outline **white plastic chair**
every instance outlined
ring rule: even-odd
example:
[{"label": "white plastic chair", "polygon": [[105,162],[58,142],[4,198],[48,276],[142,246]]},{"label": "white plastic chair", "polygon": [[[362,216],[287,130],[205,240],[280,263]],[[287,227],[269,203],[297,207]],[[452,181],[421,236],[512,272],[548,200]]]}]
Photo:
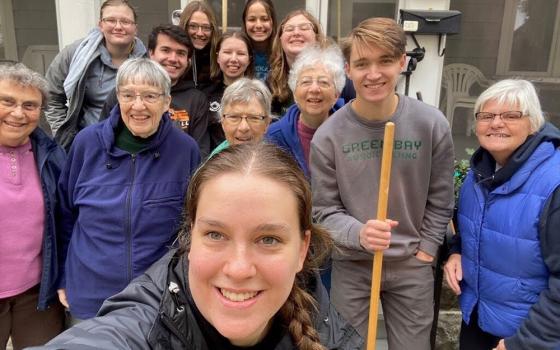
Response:
[{"label": "white plastic chair", "polygon": [[[477,96],[470,96],[470,89],[475,83],[482,87],[488,87],[490,82],[478,68],[467,64],[455,63],[444,66],[442,80],[442,85],[446,91],[446,108],[445,113],[451,127],[453,126],[453,118],[455,109],[461,107],[474,109],[474,107]],[[468,117],[466,135],[470,137],[473,126],[473,116]]]}]

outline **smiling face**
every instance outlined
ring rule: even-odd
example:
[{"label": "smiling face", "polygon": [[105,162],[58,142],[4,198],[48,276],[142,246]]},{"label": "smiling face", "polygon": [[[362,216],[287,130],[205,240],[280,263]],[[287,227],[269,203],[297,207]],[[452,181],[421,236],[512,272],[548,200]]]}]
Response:
[{"label": "smiling face", "polygon": [[[303,119],[308,118],[312,119],[320,124],[328,117],[330,109],[332,108],[338,97],[333,80],[332,74],[319,64],[312,68],[302,70],[299,74],[294,95],[294,99],[300,109]],[[307,125],[311,127],[312,125]]]},{"label": "smiling face", "polygon": [[149,55],[151,59],[159,63],[166,70],[170,77],[173,86],[184,73],[189,66],[188,49],[187,47],[172,39],[172,38],[165,34],[158,34],[156,46],[154,50],[150,50]]},{"label": "smiling face", "polygon": [[9,80],[0,80],[0,145],[11,147],[16,147],[25,143],[29,140],[29,136],[37,126],[40,117],[42,100],[41,92],[37,89],[32,87],[26,87]]},{"label": "smiling face", "polygon": [[396,58],[386,51],[374,45],[360,45],[355,43],[352,47],[349,63],[346,68],[348,77],[353,81],[356,92],[357,99],[360,103],[374,105],[381,105],[394,97],[398,79],[405,63],[405,55]]},{"label": "smiling face", "polygon": [[[127,5],[120,5],[118,6],[108,6],[103,9],[102,16],[98,24],[99,28],[103,34],[107,46],[130,46],[137,32],[137,27],[135,23],[134,14],[132,10]],[[104,20],[115,19],[119,21],[113,25]],[[122,23],[133,23],[126,25]]]},{"label": "smiling face", "polygon": [[249,50],[246,44],[243,40],[234,37],[230,37],[222,41],[217,57],[217,62],[224,76],[224,82],[229,85],[238,78],[243,76],[250,62]]},{"label": "smiling face", "polygon": [[131,102],[124,101],[122,94],[134,95],[147,94],[154,94],[158,95],[162,93],[161,89],[144,83],[140,84],[126,83],[119,87],[118,97],[121,113],[121,118],[126,126],[132,134],[139,137],[146,138],[150,136],[156,132],[159,126],[163,113],[169,109],[171,98],[168,96],[159,96],[153,104],[142,100],[139,96],[135,96]]},{"label": "smiling face", "polygon": [[194,300],[202,315],[225,337],[237,346],[249,346],[257,343],[265,337],[274,316],[286,301],[292,289],[296,273],[302,269],[309,243],[309,233],[301,235],[297,201],[290,188],[284,184],[260,175],[233,173],[226,173],[205,183],[201,190],[196,216],[192,230],[191,246],[188,255],[189,262],[188,275],[190,289]]},{"label": "smiling face", "polygon": [[[258,142],[262,140],[270,122],[270,118],[266,117],[263,121],[256,123],[249,123],[245,117],[236,125],[229,122],[227,118],[222,118],[222,127],[224,131],[226,139],[230,145],[233,145],[250,142]],[[223,115],[252,116],[261,116],[266,115],[265,111],[256,97],[254,97],[249,103],[237,102],[230,103],[229,105],[223,106]]]},{"label": "smiling face", "polygon": [[[524,116],[517,120],[505,122],[497,115],[492,121],[486,122],[476,121],[475,132],[481,147],[485,149],[491,154],[498,164],[504,166],[515,150],[526,141],[527,137],[532,134],[530,121],[528,117]],[[480,111],[498,114],[508,111],[519,111],[519,105],[500,104],[494,100],[490,100],[481,107]]]},{"label": "smiling face", "polygon": [[289,61],[293,61],[302,50],[309,44],[317,41],[315,32],[311,21],[303,15],[299,14],[289,19],[282,27],[282,33],[280,37],[282,48]]},{"label": "smiling face", "polygon": [[188,22],[187,27],[187,32],[191,39],[192,43],[195,48],[200,50],[206,47],[206,46],[210,41],[213,29],[209,20],[208,16],[203,12],[199,11],[195,11],[192,15]]},{"label": "smiling face", "polygon": [[245,25],[247,34],[253,41],[258,42],[263,42],[269,39],[272,33],[272,29],[273,23],[270,15],[263,4],[259,2],[255,2],[248,8],[247,13],[245,20]]}]

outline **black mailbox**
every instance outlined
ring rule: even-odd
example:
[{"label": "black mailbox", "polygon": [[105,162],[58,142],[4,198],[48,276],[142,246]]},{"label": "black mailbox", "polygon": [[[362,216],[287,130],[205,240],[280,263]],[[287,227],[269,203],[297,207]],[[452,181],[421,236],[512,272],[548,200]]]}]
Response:
[{"label": "black mailbox", "polygon": [[401,24],[405,32],[419,34],[456,34],[460,33],[461,12],[454,10],[417,10],[401,9],[400,12]]}]

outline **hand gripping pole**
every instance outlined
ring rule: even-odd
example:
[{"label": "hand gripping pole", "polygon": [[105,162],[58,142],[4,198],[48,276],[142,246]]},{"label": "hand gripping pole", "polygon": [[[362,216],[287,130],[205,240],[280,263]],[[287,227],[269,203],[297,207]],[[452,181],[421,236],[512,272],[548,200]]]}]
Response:
[{"label": "hand gripping pole", "polygon": [[[381,163],[381,173],[379,185],[379,190],[377,208],[377,220],[384,221],[387,219],[387,208],[389,187],[393,148],[394,134],[395,124],[391,122],[387,122],[385,126],[383,142],[383,149]],[[372,277],[370,300],[369,317],[367,343],[367,350],[376,350],[377,325],[378,317],[378,308],[380,296],[380,290],[383,255],[383,251],[376,251],[374,255]]]}]

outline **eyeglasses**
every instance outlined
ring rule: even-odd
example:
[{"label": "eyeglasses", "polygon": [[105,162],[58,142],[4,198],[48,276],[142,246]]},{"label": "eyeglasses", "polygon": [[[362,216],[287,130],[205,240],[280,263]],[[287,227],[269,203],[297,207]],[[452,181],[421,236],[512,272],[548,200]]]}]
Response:
[{"label": "eyeglasses", "polygon": [[34,112],[38,111],[41,107],[41,104],[34,102],[29,101],[25,101],[21,103],[17,103],[15,99],[8,97],[6,97],[0,96],[0,106],[4,109],[11,110],[15,110],[19,106],[21,106],[21,109],[26,112]]},{"label": "eyeglasses", "polygon": [[259,125],[263,123],[267,118],[267,116],[261,115],[242,115],[228,114],[224,114],[223,117],[224,121],[231,125],[236,125],[240,124],[242,120],[245,120],[248,124],[253,125]]},{"label": "eyeglasses", "polygon": [[119,19],[111,17],[107,17],[109,18],[102,18],[102,22],[112,27],[116,27],[118,23],[119,24],[124,28],[128,28],[136,24],[134,21],[127,19]]},{"label": "eyeglasses", "polygon": [[507,123],[508,122],[514,122],[520,119],[524,116],[522,111],[505,111],[507,112],[497,113],[499,114],[487,112],[477,112],[475,115],[475,119],[480,123],[489,123],[493,121],[496,116],[499,116],[502,121]]},{"label": "eyeglasses", "polygon": [[144,92],[136,94],[136,93],[128,91],[123,91],[118,93],[121,102],[127,103],[131,103],[135,101],[138,96],[144,103],[153,104],[158,102],[161,96],[166,95],[162,93]]},{"label": "eyeglasses", "polygon": [[198,32],[199,28],[202,32],[206,33],[208,33],[212,32],[212,26],[210,25],[202,24],[202,25],[194,23],[189,23],[188,26],[188,30],[194,32]]},{"label": "eyeglasses", "polygon": [[319,77],[315,78],[309,77],[303,77],[297,82],[298,86],[305,88],[308,88],[312,86],[315,81],[321,89],[326,89],[331,88],[333,84],[332,83],[328,78],[324,77]]},{"label": "eyeglasses", "polygon": [[305,23],[304,23],[293,25],[284,25],[282,26],[283,32],[289,33],[294,32],[296,28],[300,30],[301,31],[309,31],[314,30],[314,26],[312,23],[308,22]]}]

